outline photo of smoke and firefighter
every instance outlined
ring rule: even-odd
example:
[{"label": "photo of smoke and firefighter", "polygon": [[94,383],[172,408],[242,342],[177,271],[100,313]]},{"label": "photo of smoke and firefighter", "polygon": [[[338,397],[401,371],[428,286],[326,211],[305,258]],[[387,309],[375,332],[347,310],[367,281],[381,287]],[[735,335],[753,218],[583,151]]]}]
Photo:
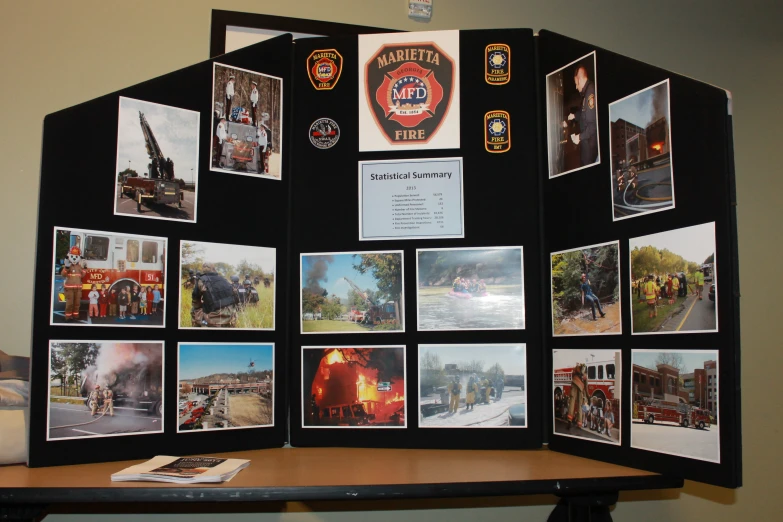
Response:
[{"label": "photo of smoke and firefighter", "polygon": [[419,426],[425,428],[462,428],[527,427],[526,394],[526,344],[456,344],[452,345],[419,345]]},{"label": "photo of smoke and firefighter", "polygon": [[54,250],[52,288],[51,325],[151,327],[164,327],[166,288],[165,282],[166,268],[167,239],[163,237],[143,236],[121,233],[54,227]]},{"label": "photo of smoke and firefighter", "polygon": [[401,251],[385,252],[301,254],[301,333],[348,333],[404,331],[403,258]]},{"label": "photo of smoke and firefighter", "polygon": [[46,440],[134,435],[163,432],[163,342],[83,341],[50,341],[48,433]]},{"label": "photo of smoke and firefighter", "polygon": [[717,313],[717,283],[715,267],[715,223],[707,223],[630,239],[631,306],[632,334],[659,334],[709,332],[718,332]]},{"label": "photo of smoke and firefighter", "polygon": [[464,330],[525,329],[523,260],[522,247],[483,247],[458,249],[417,249],[417,273],[418,287],[417,314],[419,330]]},{"label": "photo of smoke and firefighter", "polygon": [[621,406],[622,386],[621,379],[622,367],[620,350],[578,350],[553,350],[553,428],[555,434],[570,437],[617,445],[621,445]]},{"label": "photo of smoke and firefighter", "polygon": [[631,447],[640,449],[711,462],[720,463],[720,437],[718,424],[718,352],[714,350],[632,350],[632,398]]},{"label": "photo of smoke and firefighter", "polygon": [[210,167],[212,171],[246,175],[279,180],[281,176],[282,140],[282,79],[256,72],[213,63],[213,102],[211,154]]},{"label": "photo of smoke and firefighter", "polygon": [[405,348],[401,346],[375,346],[371,347],[302,347],[302,378],[303,388],[302,421],[303,427],[336,428],[404,428],[406,423],[405,378]]},{"label": "photo of smoke and firefighter", "polygon": [[671,123],[669,93],[669,79],[609,104],[610,134],[611,179],[613,206],[613,221],[634,217],[648,213],[672,209],[675,205],[672,164]]},{"label": "photo of smoke and firefighter", "polygon": [[597,116],[596,53],[592,52],[547,75],[546,81],[547,109],[547,129],[549,160],[549,177],[552,178],[579,170],[600,163],[599,138]]},{"label": "photo of smoke and firefighter", "polygon": [[238,330],[272,330],[275,326],[275,291],[276,249],[272,248],[189,241],[182,241],[180,253],[180,276],[179,327],[183,329],[204,328],[230,328]]},{"label": "photo of smoke and firefighter", "polygon": [[622,327],[619,282],[619,241],[551,253],[551,276],[553,336],[601,335],[622,334]]},{"label": "photo of smoke and firefighter", "polygon": [[137,217],[195,222],[196,216],[200,116],[198,112],[120,96],[119,103],[115,196],[115,214]]},{"label": "photo of smoke and firefighter", "polygon": [[270,343],[263,344],[245,343],[180,343],[178,349],[178,381],[179,387],[177,417],[178,432],[204,431],[219,429],[231,429],[270,426],[274,424],[274,345]]}]

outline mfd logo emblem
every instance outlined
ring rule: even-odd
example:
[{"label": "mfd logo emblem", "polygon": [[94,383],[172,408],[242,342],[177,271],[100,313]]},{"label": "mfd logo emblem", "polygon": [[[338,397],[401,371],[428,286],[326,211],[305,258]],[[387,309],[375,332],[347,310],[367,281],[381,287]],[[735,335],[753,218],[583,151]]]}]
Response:
[{"label": "mfd logo emblem", "polygon": [[386,138],[392,144],[427,143],[438,131],[450,107],[455,79],[455,65],[452,58],[433,42],[421,43],[387,44],[381,47],[365,65],[365,93],[375,122]]},{"label": "mfd logo emblem", "polygon": [[504,111],[491,111],[485,114],[485,125],[484,129],[485,137],[485,147],[488,152],[493,153],[502,153],[508,151],[511,145],[510,132],[510,117],[508,112]]},{"label": "mfd logo emblem", "polygon": [[307,60],[307,66],[308,76],[316,90],[332,90],[340,78],[343,60],[341,55],[334,49],[327,49],[325,50],[316,50],[311,53]]},{"label": "mfd logo emblem", "polygon": [[509,83],[510,79],[510,57],[511,53],[509,45],[503,44],[491,44],[486,47],[485,56],[485,81],[491,85],[503,85]]}]

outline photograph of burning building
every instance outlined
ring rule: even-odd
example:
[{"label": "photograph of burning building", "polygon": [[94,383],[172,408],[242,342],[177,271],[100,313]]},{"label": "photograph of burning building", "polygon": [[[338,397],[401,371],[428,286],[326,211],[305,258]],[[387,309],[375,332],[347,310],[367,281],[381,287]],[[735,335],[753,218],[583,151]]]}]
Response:
[{"label": "photograph of burning building", "polygon": [[419,345],[419,426],[423,428],[468,428],[527,427],[526,396],[526,344],[445,344],[441,345]]},{"label": "photograph of burning building", "polygon": [[160,341],[129,342],[119,341],[69,341],[49,341],[49,372],[50,378],[47,440],[136,435],[163,432],[163,396],[164,343]]},{"label": "photograph of burning building", "polygon": [[613,206],[613,221],[625,219],[649,213],[672,209],[675,205],[672,163],[671,125],[669,89],[669,79],[609,104],[610,135],[611,179]]},{"label": "photograph of burning building", "polygon": [[557,252],[551,254],[551,284],[553,336],[608,335],[622,334],[622,327],[619,282],[619,241],[606,243]]},{"label": "photograph of burning building", "polygon": [[547,136],[549,160],[549,179],[576,171],[601,163],[600,154],[597,112],[596,53],[592,52],[547,75],[546,80],[547,112]]},{"label": "photograph of burning building", "polygon": [[331,333],[404,332],[403,251],[384,252],[350,252],[302,254],[300,266],[301,295],[300,301],[301,333]]},{"label": "photograph of burning building", "polygon": [[718,352],[714,350],[690,350],[686,351],[637,349],[632,351],[631,416],[631,447],[661,453],[711,462],[720,463],[720,441],[718,421]]},{"label": "photograph of burning building", "polygon": [[303,385],[302,424],[304,428],[406,428],[406,415],[405,386],[406,378],[404,346],[382,346],[364,347],[353,346],[349,347],[302,347],[302,381]]},{"label": "photograph of burning building", "polygon": [[177,432],[185,432],[262,427],[274,425],[274,343],[180,343],[178,347],[178,389]]},{"label": "photograph of burning building", "polygon": [[213,96],[212,135],[210,165],[212,171],[252,176],[280,180],[282,155],[282,116],[283,82],[281,78],[213,62]]},{"label": "photograph of burning building", "polygon": [[525,329],[523,258],[523,247],[478,247],[454,249],[417,249],[417,310],[418,330],[488,330]]},{"label": "photograph of burning building", "polygon": [[621,445],[621,407],[622,385],[621,379],[622,367],[620,350],[553,350],[553,432],[558,435],[617,445]]},{"label": "photograph of burning building", "polygon": [[199,126],[200,116],[198,112],[120,96],[119,108],[114,213],[120,215],[191,222],[196,222],[197,189],[199,146]]}]

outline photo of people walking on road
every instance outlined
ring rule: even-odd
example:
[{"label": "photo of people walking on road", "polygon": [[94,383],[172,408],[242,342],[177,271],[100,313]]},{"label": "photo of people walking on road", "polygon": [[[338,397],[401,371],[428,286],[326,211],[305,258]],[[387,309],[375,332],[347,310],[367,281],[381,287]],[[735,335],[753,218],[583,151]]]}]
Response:
[{"label": "photo of people walking on road", "polygon": [[619,278],[619,241],[606,243],[557,252],[551,254],[551,283],[553,336],[605,335],[622,334],[622,328]]},{"label": "photo of people walking on road", "polygon": [[554,433],[558,435],[617,445],[621,445],[621,408],[622,384],[621,380],[622,368],[620,350],[589,350],[581,349],[569,350],[559,349],[553,351],[553,421]]},{"label": "photo of people walking on road", "polygon": [[689,350],[685,351],[637,349],[632,351],[632,382],[630,387],[631,409],[631,447],[661,453],[711,462],[720,463],[720,443],[718,391],[718,352],[714,350]]},{"label": "photo of people walking on road", "polygon": [[547,75],[546,80],[547,112],[547,136],[549,160],[549,179],[576,171],[601,163],[597,113],[598,109],[596,68],[596,53],[592,52]]},{"label": "photo of people walking on road", "polygon": [[275,330],[276,249],[264,247],[182,240],[180,252],[180,270],[179,329],[222,328],[238,330]]},{"label": "photo of people walking on road", "polygon": [[717,307],[717,287],[715,249],[715,222],[697,225],[629,239],[631,284],[632,297],[631,302],[632,334],[659,334],[709,332],[718,332]]},{"label": "photo of people walking on road", "polygon": [[54,340],[49,342],[49,406],[47,418],[47,440],[57,440],[137,435],[163,432],[163,416],[164,394],[163,382],[164,362],[164,343],[160,341],[92,341]]},{"label": "photo of people walking on road", "polygon": [[302,426],[306,428],[405,428],[407,407],[405,396],[406,371],[404,346],[381,346],[313,347],[303,346],[302,351]]},{"label": "photo of people walking on road", "polygon": [[357,333],[404,332],[403,251],[373,252],[345,252],[301,254],[300,270],[301,293],[300,300],[301,333]]},{"label": "photo of people walking on road", "polygon": [[177,432],[182,433],[274,426],[274,343],[180,343],[178,347],[178,385]]},{"label": "photo of people walking on road", "polygon": [[167,238],[141,235],[55,227],[51,309],[51,325],[151,327],[163,327],[165,322]]},{"label": "photo of people walking on road", "polygon": [[282,139],[283,116],[282,112],[283,82],[281,78],[213,62],[213,91],[212,138],[210,150],[210,167],[212,171],[281,180],[283,146]]},{"label": "photo of people walking on road", "polygon": [[190,222],[196,222],[196,208],[197,202],[200,117],[199,112],[120,96],[119,106],[114,214],[118,215]]},{"label": "photo of people walking on road", "polygon": [[435,345],[419,345],[419,426],[423,428],[470,428],[527,427],[526,362],[526,344],[439,344]]},{"label": "photo of people walking on road", "polygon": [[668,79],[609,104],[610,134],[611,181],[613,205],[613,220],[615,221],[675,208],[675,193],[673,175],[669,83]]},{"label": "photo of people walking on road", "polygon": [[418,330],[501,330],[525,328],[524,278],[523,271],[523,247],[474,247],[454,249],[417,249],[417,310]]}]

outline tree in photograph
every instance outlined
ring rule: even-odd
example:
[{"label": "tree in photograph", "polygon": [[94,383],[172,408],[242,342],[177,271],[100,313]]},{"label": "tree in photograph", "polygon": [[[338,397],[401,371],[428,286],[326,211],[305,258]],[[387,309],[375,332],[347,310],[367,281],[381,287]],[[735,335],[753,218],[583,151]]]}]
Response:
[{"label": "tree in photograph", "polygon": [[57,260],[64,260],[67,256],[68,252],[70,248],[70,231],[66,230],[58,230],[56,233],[55,258]]},{"label": "tree in photograph", "polygon": [[438,354],[432,351],[425,351],[421,357],[421,387],[438,387],[447,384],[447,377],[445,373],[444,367]]},{"label": "tree in photograph", "polygon": [[496,363],[490,367],[486,373],[494,378],[502,377],[506,375],[502,367],[499,363]]},{"label": "tree in photograph", "polygon": [[203,248],[194,243],[182,242],[181,245],[181,279],[189,278],[189,270],[197,271],[201,271],[204,262],[203,255]]},{"label": "tree in photograph", "polygon": [[382,253],[378,254],[357,254],[353,257],[359,257],[359,263],[352,267],[361,274],[370,273],[376,281],[377,291],[375,295],[376,303],[382,299],[394,301],[396,317],[401,321],[404,312],[400,298],[402,293],[402,259],[400,253]]},{"label": "tree in photograph", "polygon": [[484,361],[474,359],[468,362],[462,363],[459,367],[465,372],[480,374],[483,372],[484,365]]},{"label": "tree in photograph", "polygon": [[302,289],[302,312],[315,314],[320,310],[325,301],[325,297],[319,294],[315,294],[306,289]]},{"label": "tree in photograph", "polygon": [[660,352],[656,358],[655,365],[660,365],[664,364],[672,367],[678,370],[680,374],[688,373],[682,354],[675,352]]}]

